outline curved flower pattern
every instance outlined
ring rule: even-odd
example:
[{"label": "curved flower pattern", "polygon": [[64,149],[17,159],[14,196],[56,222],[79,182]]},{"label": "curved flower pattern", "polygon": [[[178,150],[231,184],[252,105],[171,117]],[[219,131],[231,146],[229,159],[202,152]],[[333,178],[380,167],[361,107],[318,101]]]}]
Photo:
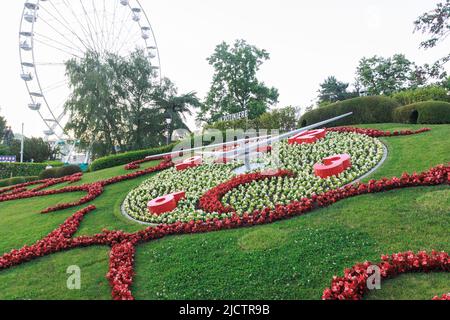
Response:
[{"label": "curved flower pattern", "polygon": [[[372,274],[369,268],[375,265],[379,268],[382,280],[395,277],[401,274],[415,272],[450,272],[450,261],[449,254],[445,252],[440,252],[432,251],[430,255],[423,251],[416,254],[410,251],[407,252],[394,254],[390,256],[385,255],[381,256],[382,262],[377,264],[366,262],[358,264],[349,269],[346,269],[343,277],[333,277],[332,283],[330,288],[325,289],[322,298],[324,300],[361,300],[368,291],[367,280]],[[448,299],[450,293],[442,296],[442,300]],[[439,297],[435,297],[434,300],[439,300]]]}]

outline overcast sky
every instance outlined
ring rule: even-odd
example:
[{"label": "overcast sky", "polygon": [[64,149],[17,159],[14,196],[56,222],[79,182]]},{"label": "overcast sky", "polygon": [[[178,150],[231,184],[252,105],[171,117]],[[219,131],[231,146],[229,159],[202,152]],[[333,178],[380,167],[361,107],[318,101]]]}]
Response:
[{"label": "overcast sky", "polygon": [[[213,71],[206,60],[217,44],[224,40],[230,42],[241,38],[269,52],[272,58],[263,65],[258,77],[268,85],[278,88],[280,93],[279,107],[289,105],[307,106],[316,97],[319,83],[332,74],[344,81],[353,82],[356,67],[360,57],[377,55],[388,56],[402,52],[410,59],[421,64],[434,61],[448,53],[449,41],[441,44],[438,48],[426,51],[419,49],[421,34],[413,35],[413,21],[421,14],[434,8],[439,1],[429,0],[311,0],[307,1],[293,0],[142,0],[141,3],[148,15],[158,41],[163,73],[174,81],[179,87],[181,92],[197,91],[200,97],[204,97],[209,88]],[[18,31],[24,0],[5,1],[0,12],[1,47],[0,72],[0,114],[6,117],[15,132],[20,131],[21,122],[25,122],[25,135],[30,136],[43,136],[42,131],[45,127],[38,116],[26,107],[30,101],[20,76],[18,49]]]}]

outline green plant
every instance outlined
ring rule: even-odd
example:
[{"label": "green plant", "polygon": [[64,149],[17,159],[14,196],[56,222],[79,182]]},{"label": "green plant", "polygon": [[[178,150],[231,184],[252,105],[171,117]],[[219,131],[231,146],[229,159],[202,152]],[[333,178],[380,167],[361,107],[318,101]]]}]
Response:
[{"label": "green plant", "polygon": [[39,174],[39,178],[43,180],[46,179],[50,179],[59,177],[58,176],[58,168],[49,168],[51,169],[46,169],[40,172],[42,173]]},{"label": "green plant", "polygon": [[394,94],[392,96],[396,101],[402,105],[408,105],[419,102],[423,102],[432,100],[437,101],[443,101],[450,102],[450,97],[447,89],[441,86],[433,85],[434,86],[429,86],[421,88],[414,89],[402,91]]},{"label": "green plant", "polygon": [[392,122],[392,111],[400,105],[394,99],[383,96],[371,96],[367,97],[359,97],[335,103],[330,105],[315,109],[306,113],[301,117],[299,125],[303,127],[338,116],[342,115],[346,113],[353,112],[351,116],[329,124],[329,126],[346,125],[356,124],[375,123]]},{"label": "green plant", "polygon": [[122,165],[138,160],[145,158],[146,156],[150,156],[160,154],[171,152],[176,144],[175,143],[169,145],[150,149],[134,151],[103,157],[96,160],[90,165],[89,171],[96,171],[117,166]]},{"label": "green plant", "polygon": [[81,168],[77,165],[68,165],[58,168],[57,169],[58,173],[58,177],[62,177],[71,175],[82,172]]},{"label": "green plant", "polygon": [[6,187],[15,185],[23,183],[35,181],[39,179],[39,177],[37,176],[28,176],[26,177],[16,177],[5,179],[0,180],[0,188],[2,187]]},{"label": "green plant", "polygon": [[[43,170],[50,164],[46,163],[0,163],[0,179],[4,179],[12,177],[25,176],[38,176],[41,172]],[[60,162],[52,162],[52,166],[61,166],[64,164]]]},{"label": "green plant", "polygon": [[441,101],[429,101],[425,102],[421,102],[397,108],[394,112],[393,119],[397,122],[404,123],[435,124],[439,124],[450,123],[450,103]]}]

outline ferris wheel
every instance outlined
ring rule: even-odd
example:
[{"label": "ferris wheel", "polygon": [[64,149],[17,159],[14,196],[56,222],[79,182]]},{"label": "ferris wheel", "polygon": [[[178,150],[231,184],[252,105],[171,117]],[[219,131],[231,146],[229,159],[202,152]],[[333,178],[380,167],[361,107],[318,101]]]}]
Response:
[{"label": "ferris wheel", "polygon": [[66,74],[66,62],[71,59],[82,59],[87,52],[112,53],[125,57],[137,49],[143,50],[148,58],[154,71],[154,80],[158,85],[161,80],[161,72],[159,52],[155,36],[147,15],[138,0],[27,0],[24,5],[19,34],[19,46],[21,69],[21,77],[24,81],[31,100],[28,107],[31,111],[38,113],[43,122],[45,137],[62,145],[74,140],[65,129],[65,125],[71,116],[64,111],[64,104],[71,95]]}]

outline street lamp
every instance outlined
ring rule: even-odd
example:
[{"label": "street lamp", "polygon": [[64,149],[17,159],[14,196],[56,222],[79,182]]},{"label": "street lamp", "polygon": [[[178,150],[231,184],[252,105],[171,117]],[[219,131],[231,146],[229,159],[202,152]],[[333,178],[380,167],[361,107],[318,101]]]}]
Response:
[{"label": "street lamp", "polygon": [[172,116],[170,113],[166,113],[165,116],[165,120],[167,127],[167,139],[166,144],[169,145],[170,143],[170,129],[172,121],[173,121]]}]

